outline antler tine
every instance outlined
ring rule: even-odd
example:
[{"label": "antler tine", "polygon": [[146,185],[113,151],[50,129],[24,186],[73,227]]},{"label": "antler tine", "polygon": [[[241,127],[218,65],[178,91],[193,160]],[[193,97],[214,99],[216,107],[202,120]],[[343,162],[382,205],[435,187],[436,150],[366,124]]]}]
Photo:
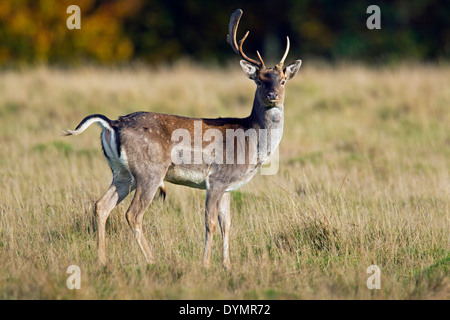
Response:
[{"label": "antler tine", "polygon": [[227,36],[227,41],[231,46],[234,52],[240,55],[244,60],[257,66],[264,69],[264,63],[258,52],[259,62],[255,60],[248,57],[243,51],[243,44],[247,37],[249,33],[249,31],[245,34],[243,38],[239,42],[239,46],[236,39],[237,30],[239,23],[240,19],[243,13],[242,9],[238,9],[230,16],[230,21],[228,27],[229,32]]},{"label": "antler tine", "polygon": [[243,59],[259,67],[263,67],[263,63],[257,61],[248,57],[243,51],[243,44],[248,36],[249,32],[248,30],[245,35],[239,42],[239,53]]},{"label": "antler tine", "polygon": [[260,51],[256,51],[258,58],[259,59],[263,69],[265,68],[264,62],[259,52]]},{"label": "antler tine", "polygon": [[287,39],[287,43],[286,50],[282,58],[279,63],[280,66],[283,66],[284,64],[284,62],[287,56],[290,49],[290,41],[288,36]]}]

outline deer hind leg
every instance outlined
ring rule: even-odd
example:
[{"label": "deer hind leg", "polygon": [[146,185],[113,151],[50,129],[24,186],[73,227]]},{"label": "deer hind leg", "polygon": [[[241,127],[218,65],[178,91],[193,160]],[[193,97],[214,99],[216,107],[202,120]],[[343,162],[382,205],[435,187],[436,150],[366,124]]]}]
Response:
[{"label": "deer hind leg", "polygon": [[157,179],[153,178],[151,182],[144,184],[137,184],[136,191],[133,199],[130,206],[127,211],[126,216],[128,223],[131,228],[135,238],[148,264],[154,264],[154,258],[150,247],[143,232],[142,225],[144,213],[152,201],[155,195],[161,184],[162,178]]},{"label": "deer hind leg", "polygon": [[205,237],[205,244],[203,260],[203,265],[205,268],[209,268],[212,249],[212,244],[213,236],[216,226],[218,219],[219,203],[224,193],[221,189],[217,190],[213,188],[208,188],[206,196],[205,213],[205,230],[206,228]]},{"label": "deer hind leg", "polygon": [[105,228],[106,222],[111,212],[117,204],[119,204],[132,190],[132,186],[129,180],[116,177],[113,181],[111,185],[104,195],[96,202],[95,207],[97,226],[97,233],[98,255],[99,262],[102,266],[106,264],[105,241]]},{"label": "deer hind leg", "polygon": [[223,265],[225,269],[230,270],[231,268],[230,260],[229,255],[229,237],[231,226],[230,202],[230,192],[223,193],[223,195],[219,203],[218,213],[218,217],[219,225],[221,229],[223,244]]}]

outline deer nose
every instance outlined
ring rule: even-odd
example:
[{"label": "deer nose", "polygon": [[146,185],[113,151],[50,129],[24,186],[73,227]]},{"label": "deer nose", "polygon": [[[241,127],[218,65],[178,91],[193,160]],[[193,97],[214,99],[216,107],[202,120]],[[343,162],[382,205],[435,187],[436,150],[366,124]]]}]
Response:
[{"label": "deer nose", "polygon": [[278,100],[278,94],[275,92],[269,92],[267,95],[267,99],[270,100]]}]

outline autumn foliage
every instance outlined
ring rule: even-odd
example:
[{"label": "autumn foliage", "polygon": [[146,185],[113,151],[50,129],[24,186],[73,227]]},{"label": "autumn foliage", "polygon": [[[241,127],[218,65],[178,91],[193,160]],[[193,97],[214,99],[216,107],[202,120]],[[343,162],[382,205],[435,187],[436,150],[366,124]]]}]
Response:
[{"label": "autumn foliage", "polygon": [[[303,57],[316,57],[332,60],[362,60],[372,62],[382,62],[403,59],[426,61],[448,59],[450,55],[450,2],[424,1],[409,2],[401,0],[377,2],[381,10],[381,30],[369,30],[365,24],[369,16],[366,11],[371,2],[346,0],[339,1],[325,0],[285,0],[271,1],[249,0],[244,2],[235,0],[226,1],[194,0],[187,1],[161,0],[1,0],[0,5],[0,65],[19,63],[56,63],[69,64],[87,62],[106,64],[139,60],[154,63],[173,61],[185,56],[203,62],[224,62],[234,55],[225,40],[228,20],[232,12],[238,8],[243,9],[242,30],[252,30],[246,45],[248,52],[261,51],[265,59],[276,61],[284,45],[285,36],[289,34],[291,41],[291,54]],[[78,5],[81,11],[81,30],[69,30],[65,24],[70,15],[66,12],[69,5]]]},{"label": "autumn foliage", "polygon": [[[62,1],[58,0],[46,0],[42,1],[28,0],[1,0],[0,5],[0,63],[4,63],[10,60],[22,62],[46,62],[91,60],[106,63],[127,60],[134,56],[133,44],[128,37],[124,34],[122,25],[125,18],[135,13],[139,8],[140,1],[129,0],[125,1],[103,2],[92,0]],[[66,25],[66,21],[69,16],[66,12],[67,7],[73,3],[80,7],[82,14],[82,30],[69,30]]]}]

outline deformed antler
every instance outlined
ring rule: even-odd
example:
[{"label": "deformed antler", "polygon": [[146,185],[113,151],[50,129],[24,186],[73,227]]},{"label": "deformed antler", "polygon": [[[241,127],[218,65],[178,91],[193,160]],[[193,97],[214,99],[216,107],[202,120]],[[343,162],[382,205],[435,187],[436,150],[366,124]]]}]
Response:
[{"label": "deformed antler", "polygon": [[259,62],[255,60],[248,57],[243,51],[243,44],[247,37],[249,33],[249,31],[245,34],[243,38],[239,42],[239,46],[236,39],[236,35],[239,22],[243,12],[241,9],[237,9],[231,16],[228,28],[227,42],[230,44],[234,52],[240,55],[243,59],[252,64],[260,68],[261,69],[265,68],[264,62],[261,56],[257,50],[258,59],[260,60]]}]

